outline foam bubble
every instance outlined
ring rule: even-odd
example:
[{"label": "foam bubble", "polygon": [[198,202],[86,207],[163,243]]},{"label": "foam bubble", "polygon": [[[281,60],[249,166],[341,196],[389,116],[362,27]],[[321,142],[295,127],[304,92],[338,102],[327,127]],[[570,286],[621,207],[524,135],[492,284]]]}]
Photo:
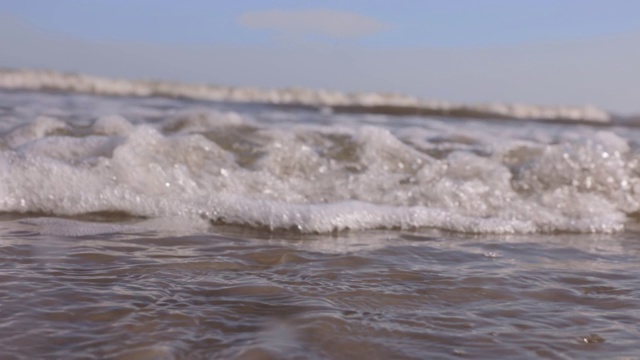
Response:
[{"label": "foam bubble", "polygon": [[[428,227],[472,233],[607,232],[622,230],[627,216],[640,210],[638,157],[625,137],[608,130],[587,131],[582,138],[571,140],[547,131],[546,142],[515,131],[498,144],[491,135],[494,128],[476,127],[477,134],[468,131],[462,139],[452,126],[440,121],[424,132],[407,130],[400,123],[389,126],[343,122],[342,126],[306,125],[284,126],[233,112],[168,111],[164,121],[135,123],[117,115],[99,116],[88,127],[43,116],[0,135],[0,211],[70,216],[101,212],[118,212],[151,219],[180,219],[187,221],[237,224],[269,229],[285,229],[308,233],[379,228],[415,228]],[[466,144],[471,147],[435,147],[435,144]]]}]

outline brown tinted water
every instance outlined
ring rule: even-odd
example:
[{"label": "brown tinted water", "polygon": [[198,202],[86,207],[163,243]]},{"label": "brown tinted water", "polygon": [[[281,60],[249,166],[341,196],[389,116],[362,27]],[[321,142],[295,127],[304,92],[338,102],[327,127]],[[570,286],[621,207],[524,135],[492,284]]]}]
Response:
[{"label": "brown tinted water", "polygon": [[612,235],[469,236],[437,232],[364,231],[322,236],[266,233],[241,227],[214,227],[199,234],[173,235],[152,232],[92,234],[91,230],[72,236],[40,227],[23,219],[7,218],[0,223],[0,359],[361,359],[488,358],[636,358],[640,350],[640,239],[632,230]]},{"label": "brown tinted water", "polygon": [[565,359],[640,358],[640,224],[640,128],[634,123],[595,127],[585,123],[570,124],[336,114],[319,111],[153,98],[112,98],[65,94],[6,92],[0,95],[0,359],[357,359],[538,358]]}]

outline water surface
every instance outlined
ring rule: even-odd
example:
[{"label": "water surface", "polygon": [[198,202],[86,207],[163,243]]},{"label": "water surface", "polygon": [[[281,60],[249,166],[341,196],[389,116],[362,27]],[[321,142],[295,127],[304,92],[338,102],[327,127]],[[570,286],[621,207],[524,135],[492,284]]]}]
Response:
[{"label": "water surface", "polygon": [[159,359],[246,359],[599,358],[634,358],[640,350],[640,248],[638,214],[640,208],[639,131],[632,125],[598,125],[344,114],[253,105],[147,98],[113,98],[64,94],[0,92],[0,319],[0,357],[4,359],[62,358]]},{"label": "water surface", "polygon": [[44,234],[32,225],[13,220],[3,222],[0,243],[0,315],[4,320],[0,329],[0,347],[3,358],[109,358],[128,359],[187,358],[289,359],[406,358],[611,358],[637,355],[640,318],[639,244],[637,234],[528,236],[457,236],[452,234],[381,231],[367,231],[329,236],[266,235],[237,228],[190,236],[162,236],[158,234],[114,234],[71,237]]}]

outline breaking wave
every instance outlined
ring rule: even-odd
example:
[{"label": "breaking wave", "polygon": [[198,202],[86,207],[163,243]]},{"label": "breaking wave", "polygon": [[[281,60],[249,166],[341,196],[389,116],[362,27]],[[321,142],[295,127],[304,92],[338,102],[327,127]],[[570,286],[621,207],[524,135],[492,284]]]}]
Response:
[{"label": "breaking wave", "polygon": [[115,96],[154,96],[187,99],[260,103],[276,105],[309,107],[318,108],[334,112],[361,113],[373,113],[395,115],[445,116],[479,118],[493,118],[562,121],[607,124],[611,122],[612,116],[606,112],[591,106],[578,107],[572,106],[544,106],[494,103],[490,104],[468,105],[455,104],[442,101],[430,101],[410,96],[376,93],[355,93],[349,94],[335,91],[302,89],[285,89],[273,90],[179,83],[173,82],[113,79],[80,74],[68,74],[51,71],[13,70],[0,70],[0,88],[40,91],[40,90]]},{"label": "breaking wave", "polygon": [[[82,98],[37,94],[3,94],[0,133],[0,212],[71,216],[107,212],[147,218],[179,218],[216,224],[235,224],[274,230],[279,229],[323,233],[349,229],[394,228],[408,229],[427,227],[472,233],[613,232],[623,229],[629,217],[640,209],[640,158],[629,131],[610,128],[564,125],[501,126],[483,122],[462,122],[417,118],[402,120],[381,116],[315,114],[271,109],[193,109],[184,104],[130,99]],[[95,115],[112,109],[122,115]]]}]

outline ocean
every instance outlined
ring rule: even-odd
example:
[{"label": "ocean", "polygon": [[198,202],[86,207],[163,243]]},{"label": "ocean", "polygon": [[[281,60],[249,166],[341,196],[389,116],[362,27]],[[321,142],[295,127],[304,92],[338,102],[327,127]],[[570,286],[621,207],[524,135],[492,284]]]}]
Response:
[{"label": "ocean", "polygon": [[155,96],[109,96],[95,91],[69,92],[44,90],[4,90],[0,92],[0,319],[0,357],[4,359],[218,359],[402,359],[507,358],[511,359],[638,358],[640,351],[640,127],[635,123],[598,116],[559,116],[551,110],[519,116],[498,116],[495,111],[468,118],[458,111],[444,116],[403,113],[379,107],[370,112],[361,104],[302,104]]}]

